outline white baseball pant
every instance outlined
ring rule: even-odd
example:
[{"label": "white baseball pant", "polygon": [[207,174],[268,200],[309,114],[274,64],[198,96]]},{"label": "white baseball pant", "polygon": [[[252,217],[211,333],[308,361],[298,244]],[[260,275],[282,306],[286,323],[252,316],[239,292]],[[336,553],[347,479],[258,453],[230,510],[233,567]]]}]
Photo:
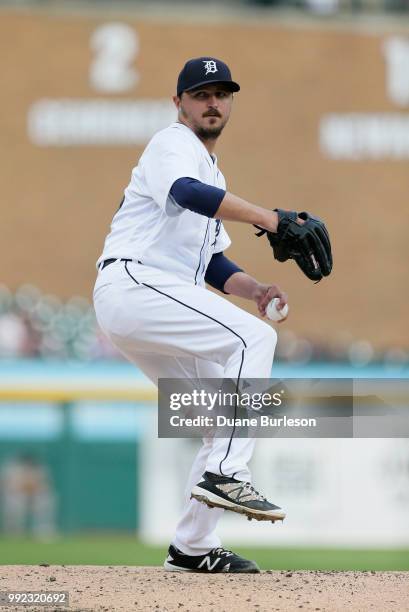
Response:
[{"label": "white baseball pant", "polygon": [[[132,261],[117,260],[99,272],[94,291],[94,305],[99,326],[118,349],[156,384],[159,378],[270,378],[277,337],[274,329],[260,319],[244,311],[220,296],[200,286],[189,284],[169,273]],[[254,450],[255,438],[206,438],[192,466],[187,483],[185,505],[172,542],[185,554],[196,555],[204,554],[221,543],[214,531],[223,509],[210,509],[202,503],[189,499],[191,490],[199,481],[204,471],[230,476],[247,481],[251,480],[248,464]]]}]

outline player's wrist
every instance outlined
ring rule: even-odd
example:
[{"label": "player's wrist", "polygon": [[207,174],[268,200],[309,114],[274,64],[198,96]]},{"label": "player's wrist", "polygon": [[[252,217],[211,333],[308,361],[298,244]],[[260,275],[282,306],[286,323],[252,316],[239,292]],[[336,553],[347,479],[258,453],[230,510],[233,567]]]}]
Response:
[{"label": "player's wrist", "polygon": [[262,283],[256,282],[252,288],[251,295],[251,299],[256,302],[258,302],[258,300],[262,298],[268,288],[268,285]]},{"label": "player's wrist", "polygon": [[269,210],[265,210],[264,214],[264,218],[261,223],[256,224],[268,231],[274,233],[278,231],[277,230],[279,220],[277,212],[273,210],[273,211]]}]

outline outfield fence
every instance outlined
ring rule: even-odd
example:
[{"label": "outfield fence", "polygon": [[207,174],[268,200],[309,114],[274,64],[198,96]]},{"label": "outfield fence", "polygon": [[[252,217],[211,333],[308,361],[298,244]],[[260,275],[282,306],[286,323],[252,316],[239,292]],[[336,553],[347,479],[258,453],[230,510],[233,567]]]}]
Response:
[{"label": "outfield fence", "polygon": [[[111,366],[94,364],[86,368],[68,364],[20,364],[21,368],[3,368],[0,374],[0,466],[23,453],[30,453],[45,465],[50,474],[57,500],[56,521],[58,530],[64,533],[83,530],[136,531],[144,542],[161,545],[169,541],[182,508],[185,484],[193,458],[201,443],[194,439],[157,439],[157,390],[140,373],[125,364]],[[405,439],[259,439],[251,465],[255,487],[285,509],[288,516],[284,523],[275,525],[243,521],[242,517],[226,513],[220,524],[220,534],[224,541],[242,545],[392,548],[409,546],[409,441]],[[314,366],[302,369],[304,375],[334,377],[334,368]],[[382,371],[373,369],[359,372],[360,376],[382,376]],[[277,367],[276,375],[290,376],[289,370]],[[339,376],[352,376],[353,371],[340,368]],[[160,502],[166,498],[166,513]]]}]

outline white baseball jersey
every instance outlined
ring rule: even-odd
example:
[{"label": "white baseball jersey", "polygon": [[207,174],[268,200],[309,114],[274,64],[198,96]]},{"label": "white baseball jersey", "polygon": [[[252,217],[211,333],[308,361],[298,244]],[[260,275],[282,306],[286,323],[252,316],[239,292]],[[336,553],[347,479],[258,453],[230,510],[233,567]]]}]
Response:
[{"label": "white baseball jersey", "polygon": [[181,207],[168,195],[173,184],[179,178],[188,177],[222,189],[226,188],[225,180],[217,165],[217,158],[210,155],[203,143],[188,127],[181,123],[173,123],[167,128],[157,133],[149,143],[132,173],[131,181],[126,189],[123,202],[113,219],[110,232],[106,239],[104,249],[97,263],[110,258],[128,258],[174,274],[180,278],[196,285],[204,285],[204,277],[207,266],[213,254],[225,250],[231,242],[220,220],[209,218]]}]

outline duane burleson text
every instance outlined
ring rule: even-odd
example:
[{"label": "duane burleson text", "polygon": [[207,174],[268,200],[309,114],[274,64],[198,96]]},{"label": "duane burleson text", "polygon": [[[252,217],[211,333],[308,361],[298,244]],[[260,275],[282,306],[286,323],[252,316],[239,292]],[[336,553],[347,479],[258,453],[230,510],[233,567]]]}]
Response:
[{"label": "duane burleson text", "polygon": [[172,415],[170,419],[170,425],[174,427],[206,427],[219,426],[254,427],[260,426],[263,427],[317,427],[317,420],[314,418],[290,418],[285,416],[277,418],[264,415],[257,418],[231,418],[219,415],[215,418],[207,416],[197,416],[193,418],[182,417],[178,415]]}]

